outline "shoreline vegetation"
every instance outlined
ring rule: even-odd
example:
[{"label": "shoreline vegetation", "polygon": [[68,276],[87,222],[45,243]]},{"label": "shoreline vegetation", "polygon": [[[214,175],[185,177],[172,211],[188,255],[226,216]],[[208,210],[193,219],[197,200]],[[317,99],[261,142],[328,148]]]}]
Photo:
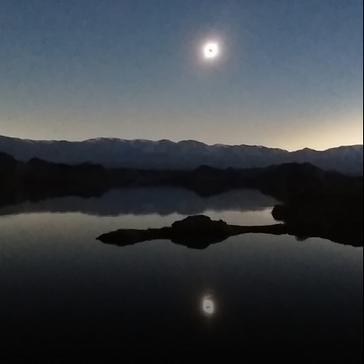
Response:
[{"label": "shoreline vegetation", "polygon": [[[229,236],[244,233],[262,233],[295,235],[300,241],[312,237],[320,237],[334,242],[356,246],[363,246],[363,176],[348,176],[332,171],[324,171],[317,167],[307,163],[289,163],[262,168],[244,169],[219,169],[206,166],[202,166],[194,170],[143,170],[124,168],[106,168],[100,165],[85,163],[78,165],[57,164],[34,158],[25,163],[18,161],[11,156],[0,152],[0,207],[18,204],[26,201],[35,202],[47,199],[70,196],[77,196],[86,198],[101,196],[111,189],[137,187],[172,187],[188,189],[203,197],[217,195],[231,190],[248,189],[255,189],[282,202],[274,207],[272,213],[274,219],[283,223],[269,226],[234,226],[224,223],[224,229],[216,230],[217,222],[203,223],[203,217],[192,217],[189,222],[197,223],[198,227],[211,243],[225,240]],[[195,242],[195,248],[200,248],[207,244],[201,236],[196,238],[196,228],[193,233],[188,225],[181,230],[167,227],[162,229],[151,229],[144,231],[124,232],[117,245],[133,241],[157,236],[175,241],[180,236]]]}]

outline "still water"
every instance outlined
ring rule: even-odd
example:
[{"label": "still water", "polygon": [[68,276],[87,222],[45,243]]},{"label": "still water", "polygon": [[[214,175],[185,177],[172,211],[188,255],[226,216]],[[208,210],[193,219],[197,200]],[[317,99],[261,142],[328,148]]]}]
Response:
[{"label": "still water", "polygon": [[132,189],[110,192],[99,198],[86,199],[71,197],[18,205],[0,209],[0,324],[2,354],[8,359],[16,357],[48,362],[56,357],[69,362],[105,362],[117,353],[121,359],[131,362],[141,355],[146,359],[157,356],[169,362],[215,362],[242,362],[271,362],[283,358],[297,362],[328,359],[332,362],[359,362],[362,357],[363,317],[363,249],[341,245],[317,238],[298,242],[294,237],[251,234],[234,237],[203,250],[195,250],[166,241],[152,241],[125,247],[105,245],[94,239],[101,234],[121,228],[143,228],[168,226],[173,222],[191,214],[205,214],[214,219],[222,219],[231,224],[259,225],[275,223],[271,215],[274,199],[254,191],[236,191],[204,199],[188,191],[171,189]]}]

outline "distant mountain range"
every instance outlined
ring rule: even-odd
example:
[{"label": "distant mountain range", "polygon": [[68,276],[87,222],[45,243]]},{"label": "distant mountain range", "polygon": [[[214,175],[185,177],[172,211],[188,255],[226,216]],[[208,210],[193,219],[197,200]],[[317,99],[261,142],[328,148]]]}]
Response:
[{"label": "distant mountain range", "polygon": [[209,145],[193,140],[174,142],[167,140],[154,141],[146,140],[127,140],[112,138],[99,138],[79,142],[61,141],[36,141],[0,136],[0,151],[10,154],[19,160],[25,162],[33,158],[38,158],[52,162],[59,163],[74,164],[87,162],[101,164],[108,167],[122,167],[146,169],[194,169],[202,165],[206,165],[218,168],[258,168],[276,164],[296,162],[301,163],[308,162],[324,170],[334,170],[348,174],[363,174],[363,145],[343,146],[322,151],[318,151],[306,148],[298,151],[290,152],[282,149],[270,148],[260,146],[238,145],[233,146],[217,144]]}]

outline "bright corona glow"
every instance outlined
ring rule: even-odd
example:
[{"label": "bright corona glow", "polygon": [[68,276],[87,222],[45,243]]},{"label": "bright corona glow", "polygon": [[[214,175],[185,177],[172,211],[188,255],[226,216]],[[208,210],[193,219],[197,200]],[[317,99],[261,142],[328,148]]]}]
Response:
[{"label": "bright corona glow", "polygon": [[214,303],[211,298],[204,298],[203,301],[202,308],[205,314],[212,315],[214,312]]},{"label": "bright corona glow", "polygon": [[205,58],[211,59],[216,57],[218,55],[219,51],[218,45],[215,43],[209,43],[204,46],[203,50]]}]

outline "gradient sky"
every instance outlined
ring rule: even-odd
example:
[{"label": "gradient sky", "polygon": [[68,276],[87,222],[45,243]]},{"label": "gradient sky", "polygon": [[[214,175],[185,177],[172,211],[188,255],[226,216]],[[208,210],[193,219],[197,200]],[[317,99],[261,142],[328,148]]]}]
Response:
[{"label": "gradient sky", "polygon": [[[209,143],[264,145],[292,150],[308,147],[320,149],[341,145],[363,144],[363,0],[64,0],[0,0],[0,134],[25,138],[82,140],[101,136],[130,139],[175,140],[194,139]],[[208,39],[216,39],[221,45],[221,56],[213,62],[203,61],[200,48]]]}]

